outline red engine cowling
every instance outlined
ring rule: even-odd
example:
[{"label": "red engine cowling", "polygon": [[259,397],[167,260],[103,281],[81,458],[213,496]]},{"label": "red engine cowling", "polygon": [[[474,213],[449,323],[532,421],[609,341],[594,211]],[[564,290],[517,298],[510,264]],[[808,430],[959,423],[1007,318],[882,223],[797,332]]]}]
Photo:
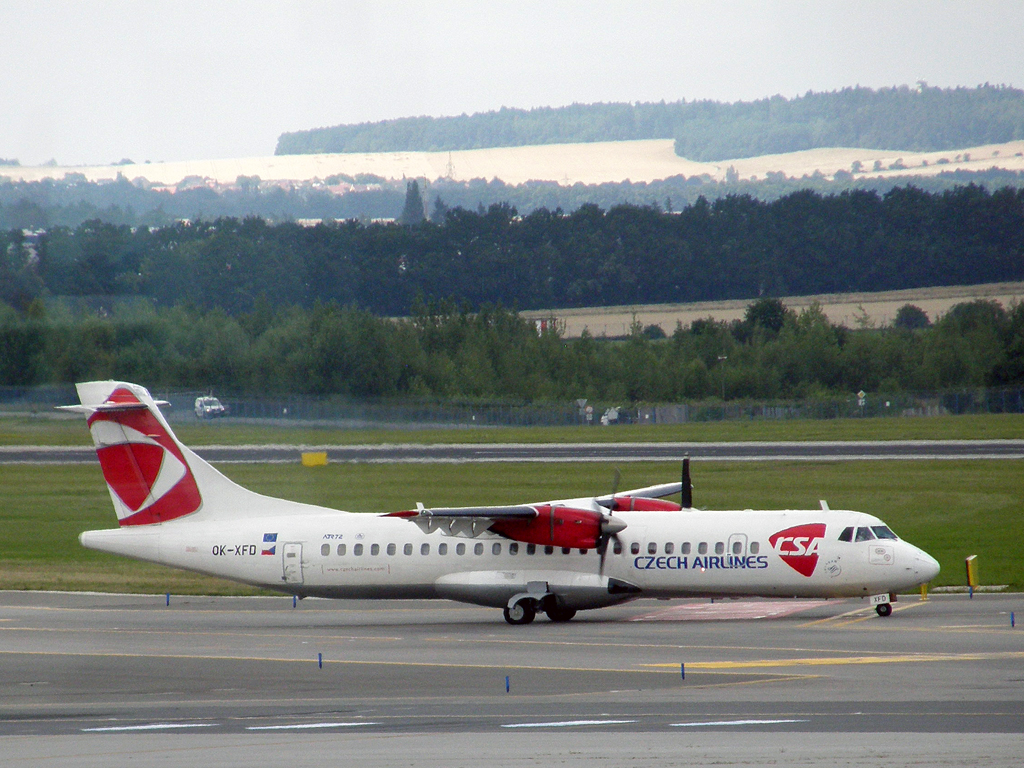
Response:
[{"label": "red engine cowling", "polygon": [[639,497],[623,496],[616,496],[614,499],[614,506],[611,508],[615,511],[678,511],[683,508],[677,503],[660,499]]},{"label": "red engine cowling", "polygon": [[538,517],[528,520],[499,520],[490,526],[491,531],[521,542],[570,548],[595,549],[602,534],[602,527],[606,522],[605,515],[595,511],[545,505],[535,506],[538,513]]}]

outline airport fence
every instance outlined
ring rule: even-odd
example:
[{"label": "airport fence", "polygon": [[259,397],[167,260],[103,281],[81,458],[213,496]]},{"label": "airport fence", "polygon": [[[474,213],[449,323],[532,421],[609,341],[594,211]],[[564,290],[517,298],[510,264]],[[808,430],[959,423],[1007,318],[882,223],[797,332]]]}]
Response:
[{"label": "airport fence", "polygon": [[[500,426],[616,425],[625,423],[668,424],[709,421],[823,419],[885,417],[901,418],[980,413],[1024,413],[1024,388],[981,388],[977,389],[889,394],[869,393],[791,401],[701,401],[636,406],[612,403],[547,403],[353,400],[336,397],[303,395],[257,396],[190,390],[153,391],[154,396],[172,404],[166,412],[169,420],[178,423],[198,420],[194,407],[196,397],[213,394],[227,407],[223,421],[272,422],[283,426],[292,425],[409,429],[433,427],[482,428]],[[0,387],[0,414],[55,414],[54,406],[77,403],[75,389],[69,385],[33,387]]]}]

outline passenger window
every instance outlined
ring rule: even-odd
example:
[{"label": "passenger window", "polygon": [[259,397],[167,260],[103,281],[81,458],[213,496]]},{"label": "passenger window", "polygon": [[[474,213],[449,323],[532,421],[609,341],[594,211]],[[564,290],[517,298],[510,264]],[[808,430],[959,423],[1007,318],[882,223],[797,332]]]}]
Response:
[{"label": "passenger window", "polygon": [[405,543],[403,550],[404,554],[408,556],[413,554],[413,545],[410,543]]},{"label": "passenger window", "polygon": [[447,555],[448,549],[448,544],[445,542],[443,542],[438,545],[438,554],[444,556],[442,555]]},{"label": "passenger window", "polygon": [[734,541],[732,547],[732,554],[736,555],[740,555],[742,552],[742,543],[739,541]]},{"label": "passenger window", "polygon": [[751,542],[749,548],[750,554],[755,555],[759,553],[759,542]]},{"label": "passenger window", "polygon": [[698,554],[703,555],[707,554],[708,546],[706,542],[701,542],[698,546]]},{"label": "passenger window", "polygon": [[647,548],[648,554],[653,555],[657,553],[657,542],[649,542]]},{"label": "passenger window", "polygon": [[853,527],[846,527],[839,536],[839,541],[848,542],[852,542],[854,529]]},{"label": "passenger window", "polygon": [[514,542],[509,544],[508,554],[513,556],[518,554],[519,548],[519,544]]},{"label": "passenger window", "polygon": [[532,543],[527,544],[526,555],[534,555],[536,552],[536,545]]},{"label": "passenger window", "polygon": [[580,555],[586,555],[588,552],[588,550],[586,549],[580,549],[579,551]]},{"label": "passenger window", "polygon": [[872,526],[871,529],[877,537],[879,539],[890,539],[895,540],[899,538],[885,525],[879,526]]},{"label": "passenger window", "polygon": [[554,550],[554,547],[550,545],[546,545],[544,548],[544,553],[545,555],[549,555],[553,554]]},{"label": "passenger window", "polygon": [[392,556],[396,554],[396,545],[393,543],[389,543],[386,549],[388,556]]},{"label": "passenger window", "polygon": [[563,555],[567,555],[571,553],[571,548],[565,547],[562,548],[562,553]]},{"label": "passenger window", "polygon": [[337,547],[337,554],[340,556],[344,556],[346,553],[346,544],[340,543]]},{"label": "passenger window", "polygon": [[723,542],[717,542],[715,545],[715,554],[720,555],[724,554],[725,546]]},{"label": "passenger window", "polygon": [[375,543],[371,545],[370,552],[371,556],[375,556],[379,555],[380,549],[380,545]]},{"label": "passenger window", "polygon": [[689,555],[691,552],[691,542],[684,542],[681,546],[681,554],[685,555]]},{"label": "passenger window", "polygon": [[639,554],[640,550],[640,544],[637,542],[632,542],[630,546],[630,550],[631,554],[635,555]]},{"label": "passenger window", "polygon": [[361,556],[363,553],[363,544],[361,543],[354,544],[353,553],[356,556]]},{"label": "passenger window", "polygon": [[466,548],[465,543],[460,542],[456,546],[456,554],[461,556],[465,554]]},{"label": "passenger window", "polygon": [[618,555],[622,554],[623,550],[622,545],[620,541],[616,540],[613,545],[613,554]]},{"label": "passenger window", "polygon": [[501,544],[497,542],[492,544],[492,555],[496,556],[501,554]]},{"label": "passenger window", "polygon": [[422,543],[420,550],[421,555],[424,556],[429,555],[430,547],[429,543]]},{"label": "passenger window", "polygon": [[875,537],[870,528],[865,527],[861,527],[857,529],[855,541],[858,542],[873,540]]},{"label": "passenger window", "polygon": [[474,554],[478,556],[483,554],[484,550],[484,544],[479,542],[474,545]]},{"label": "passenger window", "polygon": [[668,555],[672,554],[674,550],[674,544],[671,542],[667,542],[665,545],[665,554]]},{"label": "passenger window", "polygon": [[330,544],[324,543],[321,547],[321,555],[327,557],[330,553]]}]

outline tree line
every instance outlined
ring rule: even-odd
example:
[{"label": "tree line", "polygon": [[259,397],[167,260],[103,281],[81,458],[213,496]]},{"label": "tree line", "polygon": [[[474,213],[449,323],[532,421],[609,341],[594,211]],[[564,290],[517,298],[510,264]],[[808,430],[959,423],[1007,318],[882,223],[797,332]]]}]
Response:
[{"label": "tree line", "polygon": [[871,88],[850,87],[830,92],[810,93],[790,99],[778,95],[748,102],[727,103],[705,100],[647,103],[575,104],[559,108],[511,109],[448,117],[415,117],[291,132],[280,135],[275,154],[407,151],[449,151],[494,147],[647,139],[674,139],[676,153],[695,161],[716,161],[824,147],[858,147],[876,149],[935,151],[1024,139],[1024,91],[1007,86],[980,85],[974,88],[936,88],[922,82],[916,87]]},{"label": "tree line", "polygon": [[[406,181],[368,177],[346,180],[331,176],[321,182],[294,183],[287,188],[262,182],[258,177],[239,177],[235,184],[219,189],[183,184],[175,191],[160,189],[142,179],[131,181],[124,177],[110,183],[89,182],[80,174],[67,174],[65,178],[26,182],[4,181],[0,173],[0,229],[42,229],[55,226],[74,227],[93,219],[120,225],[162,227],[183,219],[243,218],[254,215],[276,223],[304,219],[384,219],[401,217],[406,193]],[[620,204],[657,207],[669,212],[694,204],[701,197],[711,201],[732,195],[747,195],[767,203],[805,189],[824,195],[861,190],[882,195],[908,183],[906,178],[857,175],[842,170],[832,178],[820,174],[795,178],[771,171],[766,179],[745,179],[729,174],[725,180],[714,180],[709,175],[679,176],[648,182],[630,181],[564,185],[551,181],[531,181],[512,185],[497,179],[419,179],[428,216],[442,222],[446,210],[459,207],[474,211],[504,202],[525,215],[539,209],[573,211],[587,204],[607,209]],[[912,184],[922,190],[936,194],[972,184],[989,188],[1024,187],[1024,173],[994,168],[982,170],[949,169],[935,175],[915,177]],[[334,194],[324,185],[342,180],[357,185],[342,194]]]},{"label": "tree line", "polygon": [[101,315],[47,312],[38,306],[25,316],[0,305],[0,384],[22,386],[109,378],[135,380],[154,388],[214,388],[221,394],[299,393],[367,398],[503,400],[507,402],[569,402],[583,396],[596,402],[625,404],[727,399],[782,399],[857,392],[886,392],[1024,384],[1024,304],[1007,309],[990,300],[960,303],[933,324],[914,306],[904,307],[891,327],[853,330],[831,323],[816,305],[797,314],[777,299],[760,299],[750,304],[744,319],[730,323],[705,319],[666,333],[636,323],[624,339],[561,338],[555,326],[542,329],[513,312],[490,304],[473,313],[449,303],[419,305],[409,319],[389,320],[360,309],[331,303],[273,308],[266,301],[238,315],[186,305],[157,309],[150,304],[122,304]]},{"label": "tree line", "polygon": [[766,203],[745,195],[698,201],[674,214],[651,206],[581,207],[569,214],[542,208],[521,217],[511,205],[493,205],[485,210],[449,209],[440,218],[411,226],[350,220],[307,227],[292,223],[270,224],[259,218],[204,220],[161,227],[133,227],[92,220],[75,227],[52,227],[39,235],[11,229],[0,234],[0,299],[23,311],[35,300],[48,301],[55,297],[84,297],[101,305],[119,297],[145,297],[163,308],[183,303],[236,315],[252,311],[262,299],[274,306],[350,305],[384,316],[409,316],[419,301],[451,300],[475,310],[488,304],[523,309],[698,301],[886,290],[1024,280],[1024,190],[1006,188],[992,193],[974,185],[935,195],[907,186],[884,194],[856,191],[829,196],[803,190]]}]

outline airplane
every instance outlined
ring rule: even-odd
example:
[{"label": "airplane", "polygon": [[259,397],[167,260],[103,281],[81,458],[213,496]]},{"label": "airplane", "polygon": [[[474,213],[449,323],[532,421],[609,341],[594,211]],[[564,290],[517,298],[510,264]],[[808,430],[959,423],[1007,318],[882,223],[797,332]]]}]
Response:
[{"label": "airplane", "polygon": [[[305,598],[439,598],[501,608],[508,624],[527,625],[542,611],[553,622],[570,621],[578,611],[606,607],[638,598],[743,597],[867,598],[880,616],[890,616],[895,595],[933,580],[940,566],[929,554],[896,536],[878,517],[854,511],[821,509],[708,511],[693,509],[688,460],[684,460],[681,481],[590,497],[496,506],[412,509],[379,515],[353,513],[261,495],[237,485],[178,441],[155,400],[144,387],[126,382],[98,381],[77,384],[80,404],[60,408],[85,414],[120,527],[82,532],[79,542],[87,548],[232,580]],[[680,504],[665,498],[680,493]]]}]

